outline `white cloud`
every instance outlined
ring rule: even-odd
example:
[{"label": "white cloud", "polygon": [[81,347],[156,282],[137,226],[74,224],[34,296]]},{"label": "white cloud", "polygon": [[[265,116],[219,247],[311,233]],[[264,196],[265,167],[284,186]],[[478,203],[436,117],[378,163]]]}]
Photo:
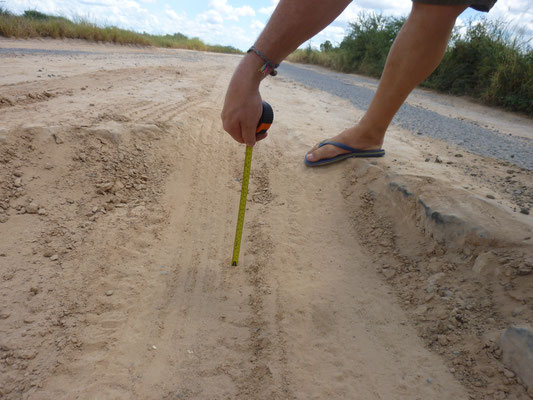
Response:
[{"label": "white cloud", "polygon": [[412,4],[410,0],[391,1],[385,0],[361,0],[363,1],[351,2],[348,6],[335,21],[346,24],[355,21],[362,12],[375,12],[387,16],[393,16],[397,17],[402,16],[406,16],[409,14]]},{"label": "white cloud", "polygon": [[335,21],[338,22],[343,23],[347,23],[352,22],[356,20],[358,16],[364,9],[360,7],[357,3],[353,2],[347,7],[340,15],[339,15]]},{"label": "white cloud", "polygon": [[360,0],[356,2],[360,8],[368,10],[373,10],[384,15],[391,16],[405,16],[410,12],[412,4],[411,0],[399,0],[395,1],[383,0]]},{"label": "white cloud", "polygon": [[138,1],[130,0],[79,0],[75,1],[61,0],[9,0],[3,5],[7,8],[17,13],[21,13],[26,10],[33,9],[50,14],[64,16],[68,18],[77,19],[81,18],[105,25],[115,25],[126,29],[130,29],[138,31],[149,30],[151,25],[153,25],[153,16],[148,13],[148,10],[141,6]]},{"label": "white cloud", "polygon": [[489,18],[494,19],[502,19],[509,23],[509,28],[514,30],[516,32],[523,35],[525,40],[533,40],[533,3],[529,0],[499,0],[488,14]]},{"label": "white cloud", "polygon": [[211,9],[205,12],[198,15],[197,20],[202,23],[205,23],[213,25],[222,25],[224,21],[224,19],[220,13],[217,10]]},{"label": "white cloud", "polygon": [[255,16],[255,11],[250,6],[246,5],[239,7],[234,7],[228,4],[226,0],[211,0],[209,3],[209,9],[197,16],[196,21],[201,24],[207,24],[208,27],[217,29],[218,30],[211,33],[215,36],[219,38],[218,31],[224,29],[223,25],[225,21],[239,21],[240,17],[251,17]]},{"label": "white cloud", "polygon": [[250,6],[246,5],[239,7],[234,7],[228,4],[227,5],[227,0],[211,0],[209,4],[211,8],[219,13],[224,19],[235,20],[235,21],[239,19],[239,17],[250,16],[255,16],[255,12]]},{"label": "white cloud", "polygon": [[166,14],[171,18],[174,20],[182,20],[183,18],[183,17],[177,14],[173,9],[168,8],[165,10],[165,14]]},{"label": "white cloud", "polygon": [[257,20],[254,20],[250,25],[250,29],[252,29],[252,31],[260,31],[264,29],[265,25],[266,24],[261,21]]},{"label": "white cloud", "polygon": [[335,44],[337,44],[341,42],[345,36],[346,31],[344,27],[330,25],[326,28],[320,33],[320,43],[322,43],[327,40]]},{"label": "white cloud", "polygon": [[259,9],[259,13],[266,14],[270,16],[273,12],[279,2],[279,0],[270,0],[271,5],[267,7],[262,7]]},{"label": "white cloud", "polygon": [[[42,12],[73,18],[81,17],[103,25],[114,25],[127,29],[155,34],[171,34],[180,32],[188,36],[196,36],[208,43],[214,44],[231,45],[246,51],[260,32],[280,0],[243,1],[231,0],[194,0],[198,5],[192,15],[185,13],[182,1],[172,0],[165,4],[166,0],[5,0],[2,5],[12,11],[20,13],[28,9],[35,9]],[[313,46],[317,46],[327,40],[337,44],[341,42],[349,26],[348,23],[354,21],[362,11],[375,11],[384,15],[405,16],[410,12],[411,0],[358,0],[349,4],[342,14],[328,27],[312,39]],[[533,37],[533,0],[499,0],[493,10],[488,14],[489,18],[502,18],[523,28],[526,39]],[[476,18],[485,13],[475,13]]]}]

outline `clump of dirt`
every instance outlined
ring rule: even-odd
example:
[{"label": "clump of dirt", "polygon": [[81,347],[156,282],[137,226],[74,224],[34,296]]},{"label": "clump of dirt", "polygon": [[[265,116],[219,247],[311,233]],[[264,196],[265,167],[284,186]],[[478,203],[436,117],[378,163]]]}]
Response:
[{"label": "clump of dirt", "polygon": [[[82,344],[76,334],[76,327],[85,325],[85,312],[95,306],[90,304],[81,273],[66,270],[68,262],[76,263],[80,256],[77,249],[87,241],[90,232],[117,224],[116,213],[125,211],[133,217],[142,215],[145,210],[157,206],[163,180],[169,171],[169,163],[157,148],[157,136],[164,132],[152,126],[149,136],[139,134],[117,141],[105,129],[93,130],[59,126],[25,125],[9,131],[0,145],[0,226],[2,233],[0,252],[2,295],[3,300],[0,309],[0,322],[2,333],[0,340],[0,397],[8,399],[20,398],[22,394],[42,386],[42,382],[60,366],[60,356],[67,349],[77,352]],[[121,127],[129,132],[139,130],[135,127]]]},{"label": "clump of dirt", "polygon": [[267,165],[263,163],[258,169],[259,171],[252,174],[251,180],[252,179],[254,191],[251,194],[251,201],[255,203],[263,204],[264,205],[268,204],[274,200],[274,196],[271,190],[268,179],[268,175],[263,172],[267,169]]},{"label": "clump of dirt", "polygon": [[46,101],[52,99],[57,96],[62,95],[66,95],[70,96],[73,94],[72,91],[55,91],[55,92],[44,90],[46,91],[40,91],[24,93],[17,93],[12,97],[8,97],[0,96],[0,109],[6,107],[12,107],[18,105],[27,105],[40,102]]}]

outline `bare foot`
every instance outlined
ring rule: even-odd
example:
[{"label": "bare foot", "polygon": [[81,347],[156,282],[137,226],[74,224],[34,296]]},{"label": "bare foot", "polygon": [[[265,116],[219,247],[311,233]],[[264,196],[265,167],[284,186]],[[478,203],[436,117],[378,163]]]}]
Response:
[{"label": "bare foot", "polygon": [[[383,135],[377,135],[371,136],[366,133],[364,135],[358,125],[344,131],[338,135],[328,140],[339,142],[360,150],[376,150],[381,148],[383,141]],[[327,158],[331,158],[341,154],[348,153],[348,151],[332,145],[325,145],[319,148],[317,143],[306,155],[307,161],[314,162]]]}]

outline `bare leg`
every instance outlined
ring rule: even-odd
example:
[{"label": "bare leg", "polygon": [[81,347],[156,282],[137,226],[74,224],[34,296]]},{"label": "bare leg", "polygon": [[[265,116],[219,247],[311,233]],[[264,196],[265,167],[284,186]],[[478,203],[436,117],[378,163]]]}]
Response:
[{"label": "bare leg", "polygon": [[[357,125],[344,131],[332,139],[359,149],[377,149],[381,147],[387,129],[392,119],[411,91],[421,82],[433,72],[440,62],[444,53],[457,17],[465,10],[466,6],[431,5],[418,3],[414,3],[409,17],[396,38],[390,50],[382,76],[375,95],[366,113]],[[316,145],[307,155],[308,161],[317,161],[324,158],[328,158],[347,152],[334,146],[326,145],[318,149]]]}]

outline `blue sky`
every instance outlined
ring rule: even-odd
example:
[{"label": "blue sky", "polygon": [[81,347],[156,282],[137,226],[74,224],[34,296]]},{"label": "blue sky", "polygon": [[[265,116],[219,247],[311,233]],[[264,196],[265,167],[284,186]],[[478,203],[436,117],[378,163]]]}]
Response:
[{"label": "blue sky", "polygon": [[[99,24],[114,25],[124,28],[156,34],[162,34],[180,32],[190,37],[195,36],[211,44],[229,45],[245,50],[251,45],[266,23],[278,0],[258,0],[254,1],[236,0],[199,0],[191,1],[169,0],[4,0],[2,6],[16,13],[20,13],[27,9],[31,9],[72,18],[80,17],[88,19]],[[411,6],[411,0],[362,0],[352,2],[344,12],[327,28],[311,40],[312,45],[317,46],[326,40],[336,43],[341,41],[350,22],[362,11],[374,11],[396,16],[407,15]],[[518,23],[523,27],[528,37],[533,36],[533,0],[499,0],[495,8],[489,15],[493,18],[502,16],[507,20]],[[482,14],[469,10],[461,16],[462,21]]]}]

